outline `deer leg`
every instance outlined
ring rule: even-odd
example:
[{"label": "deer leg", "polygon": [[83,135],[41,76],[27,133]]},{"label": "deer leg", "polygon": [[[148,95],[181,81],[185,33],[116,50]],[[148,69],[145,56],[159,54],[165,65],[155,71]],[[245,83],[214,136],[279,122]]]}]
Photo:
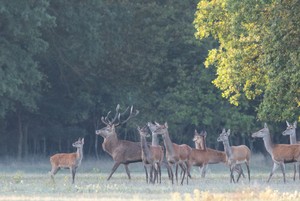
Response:
[{"label": "deer leg", "polygon": [[146,165],[144,165],[145,172],[146,176],[146,183],[148,183],[148,173]]},{"label": "deer leg", "polygon": [[72,177],[72,184],[74,184],[75,176],[76,172],[76,168],[75,167],[71,167],[70,169]]},{"label": "deer leg", "polygon": [[296,175],[297,165],[299,164],[295,163],[294,164],[294,172],[293,181],[295,181]]},{"label": "deer leg", "polygon": [[[158,169],[159,179],[159,183],[161,183],[161,167],[159,163],[157,165]],[[158,181],[157,180],[157,182],[158,182]]]},{"label": "deer leg", "polygon": [[168,165],[168,171],[170,172],[170,176],[172,183],[173,185],[174,183],[174,176],[172,168],[172,166]]},{"label": "deer leg", "polygon": [[237,182],[239,181],[241,174],[242,176],[241,171],[242,169],[240,164],[238,164],[234,167],[234,171],[236,171],[238,173]]},{"label": "deer leg", "polygon": [[[116,162],[113,167],[109,176],[107,179],[107,181],[110,180],[111,177],[119,166],[120,165],[119,161],[118,163]],[[130,179],[130,178],[129,177],[129,179]]]},{"label": "deer leg", "polygon": [[201,178],[205,178],[206,172],[207,164],[206,164],[201,167],[199,167],[201,172]]},{"label": "deer leg", "polygon": [[239,164],[237,164],[234,169],[238,174],[243,176],[244,179],[245,177],[245,176],[243,172],[242,166]]},{"label": "deer leg", "polygon": [[283,174],[284,184],[286,182],[285,173],[285,167],[284,163],[280,163],[281,170]]},{"label": "deer leg", "polygon": [[297,161],[298,170],[299,176],[299,181],[300,179],[300,165]]},{"label": "deer leg", "polygon": [[152,167],[154,176],[153,175],[154,179],[153,177],[153,182],[151,183],[155,184],[156,179],[158,182],[158,170],[156,166],[156,165],[155,163]]},{"label": "deer leg", "polygon": [[60,169],[60,167],[52,167],[51,173],[51,177],[54,183],[54,176]]},{"label": "deer leg", "polygon": [[124,164],[125,168],[128,178],[129,179],[131,179],[130,172],[128,166],[128,164]]},{"label": "deer leg", "polygon": [[276,169],[278,168],[278,164],[274,162],[273,167],[271,171],[268,179],[267,182],[269,182]]},{"label": "deer leg", "polygon": [[250,169],[249,164],[250,163],[246,162],[246,165],[248,173],[248,179],[250,183]]},{"label": "deer leg", "polygon": [[[183,185],[183,183],[185,176],[187,173],[187,167],[184,166],[184,164],[179,164],[183,172],[183,176],[181,181],[181,185]],[[188,183],[188,174],[187,176],[187,185]]]},{"label": "deer leg", "polygon": [[185,162],[187,169],[187,174],[189,178],[192,178],[190,172],[191,167],[190,166],[188,162],[188,161]]},{"label": "deer leg", "polygon": [[236,165],[230,165],[230,183],[232,183],[232,180],[234,184],[235,182],[234,175],[233,174],[233,170],[235,166]]},{"label": "deer leg", "polygon": [[178,185],[178,164],[174,165],[176,166],[175,173],[176,181]]}]

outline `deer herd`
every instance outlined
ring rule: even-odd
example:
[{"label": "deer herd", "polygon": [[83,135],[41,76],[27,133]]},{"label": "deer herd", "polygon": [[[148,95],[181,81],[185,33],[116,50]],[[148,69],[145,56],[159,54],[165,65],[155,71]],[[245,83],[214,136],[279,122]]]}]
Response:
[{"label": "deer herd", "polygon": [[[223,143],[224,151],[220,151],[206,147],[206,140],[207,132],[203,131],[199,133],[196,129],[192,140],[195,142],[195,149],[186,144],[177,144],[172,142],[167,123],[161,124],[154,122],[149,122],[143,127],[136,127],[140,137],[140,142],[136,142],[125,140],[120,140],[117,135],[116,128],[139,114],[138,110],[133,111],[133,107],[127,108],[124,112],[120,113],[120,106],[117,105],[115,114],[113,118],[109,118],[110,112],[100,120],[107,126],[94,132],[99,135],[103,138],[102,148],[112,157],[114,164],[107,179],[109,180],[120,165],[124,165],[128,178],[131,179],[130,172],[128,166],[131,163],[142,162],[145,170],[146,178],[146,183],[161,183],[161,172],[162,166],[166,167],[169,178],[173,185],[175,179],[177,184],[179,177],[181,186],[185,180],[188,185],[188,180],[192,177],[190,173],[192,165],[199,167],[201,173],[201,177],[205,177],[207,165],[212,164],[222,163],[230,169],[230,182],[238,182],[241,176],[245,177],[241,164],[245,164],[247,169],[248,181],[250,182],[250,166],[251,151],[246,145],[231,146],[229,142],[230,130],[223,129],[216,141]],[[282,134],[285,136],[290,135],[290,144],[273,144],[271,138],[270,132],[266,123],[262,129],[252,134],[252,138],[262,138],[266,149],[269,153],[273,162],[273,167],[268,178],[267,182],[269,182],[276,169],[280,166],[283,176],[283,181],[286,182],[285,173],[285,163],[294,163],[294,181],[298,170],[300,180],[300,146],[296,139],[296,134],[297,120],[292,124],[287,122],[287,128]],[[54,182],[54,175],[62,168],[70,169],[72,177],[72,183],[74,183],[76,170],[80,165],[83,157],[83,151],[84,139],[79,139],[71,145],[78,150],[74,153],[64,153],[56,154],[50,157],[51,169],[51,177]],[[127,114],[129,109],[129,115],[125,120],[121,121],[121,116]],[[164,146],[160,145],[158,136],[162,136]],[[147,142],[147,137],[152,137],[152,142]],[[234,171],[238,174],[235,181]],[[175,172],[172,171],[175,167]]]}]

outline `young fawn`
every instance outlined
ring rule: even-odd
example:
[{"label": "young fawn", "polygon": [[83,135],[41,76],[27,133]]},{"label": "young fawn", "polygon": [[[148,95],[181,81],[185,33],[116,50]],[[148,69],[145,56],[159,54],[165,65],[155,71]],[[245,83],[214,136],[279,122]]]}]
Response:
[{"label": "young fawn", "polygon": [[80,139],[79,137],[78,141],[74,142],[72,145],[72,146],[77,148],[77,151],[74,153],[62,153],[56,154],[50,157],[50,162],[52,167],[51,172],[51,177],[54,182],[54,176],[61,168],[70,169],[72,176],[72,184],[74,184],[75,175],[76,173],[76,169],[80,166],[83,156],[83,152],[84,138]]}]

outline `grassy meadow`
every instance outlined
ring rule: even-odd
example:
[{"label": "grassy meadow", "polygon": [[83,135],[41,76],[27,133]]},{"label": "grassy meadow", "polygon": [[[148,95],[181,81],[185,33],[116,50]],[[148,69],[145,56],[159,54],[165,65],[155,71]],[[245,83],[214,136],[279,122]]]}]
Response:
[{"label": "grassy meadow", "polygon": [[[143,200],[180,200],[189,201],[196,200],[207,201],[211,200],[215,201],[236,200],[295,200],[300,199],[300,180],[293,181],[293,164],[286,165],[286,171],[287,183],[283,183],[282,175],[279,168],[273,176],[270,183],[266,183],[272,164],[271,160],[266,160],[260,155],[252,157],[251,166],[251,182],[249,183],[247,178],[241,178],[238,184],[230,183],[229,178],[229,168],[221,164],[213,165],[209,165],[207,171],[206,178],[201,178],[197,167],[193,167],[191,174],[193,178],[189,180],[189,185],[172,184],[168,179],[166,168],[162,169],[162,184],[147,184],[145,181],[145,175],[142,163],[138,163],[129,165],[132,179],[128,181],[123,165],[119,167],[116,172],[108,182],[106,179],[110,172],[113,162],[110,158],[97,161],[94,159],[84,159],[77,172],[74,185],[71,184],[71,175],[69,170],[60,170],[55,177],[55,183],[52,182],[49,172],[50,168],[50,164],[48,160],[42,159],[35,159],[25,162],[17,162],[10,160],[1,160],[0,167],[0,200],[54,200],[58,201],[71,200],[103,200],[107,201],[114,200],[134,200],[138,201]],[[245,175],[247,176],[246,167],[243,166]]]}]

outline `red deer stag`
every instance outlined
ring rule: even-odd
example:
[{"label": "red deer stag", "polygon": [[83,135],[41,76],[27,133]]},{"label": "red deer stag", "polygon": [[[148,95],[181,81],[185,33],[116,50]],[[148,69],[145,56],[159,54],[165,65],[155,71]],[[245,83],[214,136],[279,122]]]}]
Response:
[{"label": "red deer stag", "polygon": [[[156,122],[154,123],[157,125],[157,129],[153,131],[153,133],[162,135],[163,137],[164,143],[166,150],[166,158],[168,163],[169,163],[172,182],[173,185],[174,181],[174,175],[172,170],[172,166],[177,164],[181,167],[183,171],[183,175],[181,183],[182,185],[186,174],[187,176],[187,184],[188,182],[188,178],[189,172],[188,162],[189,156],[191,152],[191,147],[185,144],[181,145],[176,144],[172,142],[169,136],[168,128],[168,124],[166,123],[163,125],[161,125]],[[178,172],[176,167],[176,181],[178,181]],[[151,124],[150,122],[147,124]]]},{"label": "red deer stag", "polygon": [[283,176],[284,183],[286,182],[285,173],[285,163],[289,163],[298,162],[299,164],[300,158],[300,145],[296,144],[288,145],[290,144],[273,144],[271,138],[269,129],[266,123],[265,122],[264,127],[264,128],[252,134],[252,137],[257,138],[263,138],[264,144],[266,149],[269,153],[270,154],[274,164],[269,176],[267,182],[269,182],[276,169],[277,169],[280,165]]},{"label": "red deer stag", "polygon": [[[286,130],[282,133],[284,136],[289,135],[290,137],[290,144],[299,144],[299,142],[297,142],[296,134],[297,122],[296,120],[294,123],[295,124],[290,124],[287,120],[286,122],[287,126]],[[300,180],[300,167],[299,163],[294,163],[294,173],[293,180],[295,181],[297,169],[297,167],[298,165],[299,177]]]},{"label": "red deer stag", "polygon": [[[205,150],[207,151],[209,157],[208,158],[207,164],[212,164],[223,163],[227,165],[227,157],[225,152],[216,150],[215,149],[207,148],[206,143],[206,139],[207,133],[206,131],[202,131],[200,134],[196,129],[195,132],[193,140],[195,143],[195,145],[196,149]],[[244,177],[243,171],[241,165],[239,164],[237,164],[235,169],[234,169],[237,173],[242,175]],[[203,178],[205,177],[206,169],[207,165],[206,165],[201,168],[200,166],[201,177]],[[239,178],[241,176],[238,176],[238,180]]]},{"label": "red deer stag", "polygon": [[70,169],[72,176],[72,183],[74,183],[76,171],[79,166],[80,166],[83,156],[83,152],[84,138],[80,139],[79,137],[78,141],[74,142],[72,145],[72,146],[77,148],[77,151],[74,153],[62,153],[56,154],[50,157],[50,162],[52,167],[51,172],[51,177],[54,182],[54,176],[61,168],[65,168]]},{"label": "red deer stag", "polygon": [[[156,178],[158,182],[158,177],[160,177],[159,183],[160,182],[161,184],[161,165],[164,155],[162,147],[158,145],[151,145],[149,146],[145,138],[149,136],[148,130],[147,132],[147,127],[143,127],[143,128],[138,127],[138,129],[140,136],[141,140],[142,158],[142,162],[143,160],[146,176],[146,183],[150,182],[155,183]],[[147,166],[150,166],[150,180],[148,180],[148,175]],[[153,175],[154,172],[154,177]]]},{"label": "red deer stag", "polygon": [[[226,132],[224,128],[222,132],[220,135],[217,140],[219,142],[223,142],[224,148],[227,158],[227,164],[229,165],[230,169],[230,182],[235,182],[233,174],[234,169],[235,169],[237,164],[240,164],[245,163],[247,168],[248,174],[248,178],[250,183],[250,170],[249,165],[250,161],[251,153],[250,149],[246,146],[244,145],[234,146],[230,146],[228,137],[230,134],[230,129]],[[239,174],[237,181],[239,180],[241,174]]]},{"label": "red deer stag", "polygon": [[[125,114],[127,112],[128,108],[121,114],[119,111],[120,107],[118,103],[116,109],[116,113],[113,119],[109,121],[109,117],[110,112],[108,112],[107,116],[100,119],[107,126],[99,130],[96,130],[96,135],[101,135],[104,139],[102,146],[103,150],[107,152],[112,157],[115,162],[113,166],[110,174],[106,180],[109,180],[121,163],[125,166],[125,169],[129,179],[131,179],[130,173],[128,167],[129,163],[142,162],[141,154],[142,156],[141,146],[139,142],[135,142],[124,140],[119,140],[116,132],[114,128],[126,122],[133,117],[137,116],[139,112],[137,109],[134,113],[133,111],[133,107],[131,107],[129,115],[126,120],[120,122],[120,116]],[[115,121],[118,120],[118,122]]]}]

